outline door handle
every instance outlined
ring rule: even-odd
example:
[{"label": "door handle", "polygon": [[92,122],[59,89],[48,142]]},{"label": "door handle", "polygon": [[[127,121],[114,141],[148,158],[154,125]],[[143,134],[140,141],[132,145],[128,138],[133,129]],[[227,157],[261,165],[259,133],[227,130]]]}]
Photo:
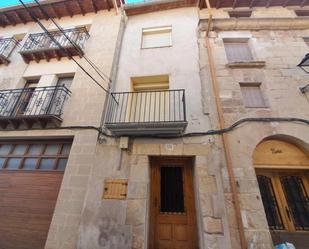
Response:
[{"label": "door handle", "polygon": [[291,218],[289,209],[286,207],[285,206],[286,213],[287,215],[289,220],[291,221]]}]

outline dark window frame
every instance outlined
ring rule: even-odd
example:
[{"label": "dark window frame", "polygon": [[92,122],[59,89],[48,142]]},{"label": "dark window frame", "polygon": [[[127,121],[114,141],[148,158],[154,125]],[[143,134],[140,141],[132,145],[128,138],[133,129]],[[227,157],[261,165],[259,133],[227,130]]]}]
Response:
[{"label": "dark window frame", "polygon": [[[71,148],[72,141],[66,140],[57,140],[53,141],[40,140],[36,141],[16,141],[0,142],[0,149],[2,145],[12,145],[8,153],[0,155],[0,159],[4,158],[4,163],[0,167],[0,171],[3,170],[11,171],[12,170],[20,170],[31,171],[35,170],[44,171],[64,171],[66,167],[59,169],[61,159],[68,160]],[[49,159],[54,160],[53,167],[49,169],[42,169],[40,168],[42,160]],[[29,150],[32,145],[42,145],[42,151],[37,155],[30,155]],[[24,168],[26,159],[36,159],[37,161],[35,167],[32,169],[28,169]],[[8,168],[8,163],[11,158],[21,159],[18,168]],[[59,145],[57,153],[53,154],[46,154],[46,148],[50,145]],[[25,151],[20,155],[14,153],[15,148],[19,145],[25,145],[26,147]],[[64,153],[64,148],[68,145],[70,146],[68,155]]]}]

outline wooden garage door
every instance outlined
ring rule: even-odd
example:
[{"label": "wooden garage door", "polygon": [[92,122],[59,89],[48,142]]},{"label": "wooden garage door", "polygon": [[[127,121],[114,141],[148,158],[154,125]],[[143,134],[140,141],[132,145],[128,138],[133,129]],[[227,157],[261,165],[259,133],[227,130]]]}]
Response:
[{"label": "wooden garage door", "polygon": [[71,146],[70,142],[31,142],[27,143],[0,143],[0,249],[43,249],[45,244],[63,175]]}]

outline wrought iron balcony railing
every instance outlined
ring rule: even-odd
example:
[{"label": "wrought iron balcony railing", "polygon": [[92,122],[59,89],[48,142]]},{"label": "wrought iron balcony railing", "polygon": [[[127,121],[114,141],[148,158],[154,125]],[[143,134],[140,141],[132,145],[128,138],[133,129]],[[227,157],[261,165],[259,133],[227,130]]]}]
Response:
[{"label": "wrought iron balcony railing", "polygon": [[0,90],[0,125],[4,130],[10,123],[14,128],[18,128],[21,124],[25,124],[30,129],[34,123],[38,123],[43,127],[50,122],[55,125],[59,126],[62,121],[61,116],[63,112],[63,107],[65,102],[72,93],[64,86],[52,86],[50,87],[42,87],[18,89],[6,90]]},{"label": "wrought iron balcony railing", "polygon": [[6,64],[6,65],[10,62],[9,57],[12,52],[18,43],[14,38],[0,38],[0,64]]},{"label": "wrought iron balcony railing", "polygon": [[178,134],[183,132],[187,125],[186,116],[185,89],[179,90],[146,91],[142,92],[123,92],[111,93],[108,104],[105,121],[105,125],[114,135],[130,135],[153,134]]},{"label": "wrought iron balcony railing", "polygon": [[30,34],[28,38],[24,44],[20,52],[24,59],[27,63],[32,60],[38,61],[42,59],[48,60],[52,58],[60,59],[61,57],[81,55],[84,54],[83,50],[84,44],[89,37],[89,33],[85,27],[79,27],[81,28],[69,29],[63,30],[65,35],[59,31],[53,31],[49,32],[53,37],[61,46],[64,49],[60,49],[57,43],[53,41],[47,33]]}]

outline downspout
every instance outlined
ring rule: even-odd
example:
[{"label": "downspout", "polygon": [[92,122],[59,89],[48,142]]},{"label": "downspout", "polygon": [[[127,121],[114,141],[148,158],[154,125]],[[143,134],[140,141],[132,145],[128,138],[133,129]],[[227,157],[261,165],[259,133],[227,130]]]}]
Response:
[{"label": "downspout", "polygon": [[[109,85],[108,83],[108,89],[109,93],[113,92],[115,88],[115,85],[118,72],[120,57],[123,40],[124,32],[125,34],[126,24],[126,18],[124,10],[120,8],[118,9],[121,15],[120,25],[118,34],[116,44],[113,61],[110,75],[111,81]],[[101,121],[100,127],[104,128],[106,112],[108,106],[108,102],[111,95],[107,94],[105,99],[103,111]]]},{"label": "downspout", "polygon": [[[240,203],[239,197],[237,191],[237,185],[234,174],[230,148],[228,136],[226,133],[222,134],[222,139],[228,172],[232,195],[232,201],[234,206],[236,217],[237,225],[239,232],[240,241],[241,249],[246,249],[247,245],[245,236],[243,223],[241,214]],[[219,85],[217,79],[215,66],[212,49],[210,44],[208,35],[211,28],[212,16],[212,11],[209,0],[205,0],[207,8],[209,14],[209,18],[207,30],[205,39],[208,56],[209,67],[210,69],[212,86],[215,98],[216,107],[218,115],[220,129],[225,129],[225,122],[223,112],[222,105],[219,94]]]}]

